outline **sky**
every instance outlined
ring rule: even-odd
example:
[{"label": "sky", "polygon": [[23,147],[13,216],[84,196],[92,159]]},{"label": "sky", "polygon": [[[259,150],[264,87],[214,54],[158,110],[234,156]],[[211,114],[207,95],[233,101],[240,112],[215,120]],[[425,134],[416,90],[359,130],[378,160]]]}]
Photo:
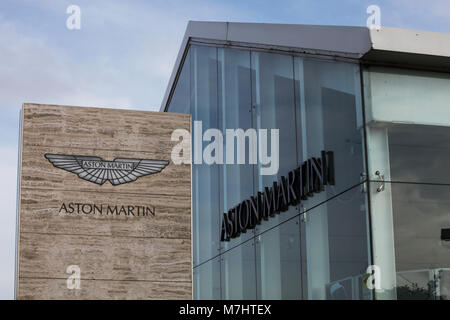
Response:
[{"label": "sky", "polygon": [[[193,0],[189,1],[173,0],[126,0],[0,0],[0,171],[2,176],[0,186],[0,299],[14,299],[15,233],[19,112],[23,102],[85,106],[124,108],[158,111],[187,25],[188,20],[336,25],[365,26],[368,15],[365,10],[371,5],[378,5],[381,10],[381,26],[387,26],[450,33],[450,0],[289,0]],[[65,12],[70,5],[78,5],[81,10],[81,29],[72,31],[65,26],[70,15]]]}]

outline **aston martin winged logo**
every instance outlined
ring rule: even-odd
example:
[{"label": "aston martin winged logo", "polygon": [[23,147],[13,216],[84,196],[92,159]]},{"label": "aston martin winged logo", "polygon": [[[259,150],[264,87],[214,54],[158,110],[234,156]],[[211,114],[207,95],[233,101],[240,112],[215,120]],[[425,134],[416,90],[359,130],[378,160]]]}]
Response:
[{"label": "aston martin winged logo", "polygon": [[135,181],[140,177],[161,172],[170,162],[163,160],[134,159],[130,158],[117,158],[112,161],[105,161],[98,157],[93,156],[73,155],[45,154],[45,158],[47,159],[56,167],[78,175],[82,179],[101,185],[108,181],[114,186]]}]

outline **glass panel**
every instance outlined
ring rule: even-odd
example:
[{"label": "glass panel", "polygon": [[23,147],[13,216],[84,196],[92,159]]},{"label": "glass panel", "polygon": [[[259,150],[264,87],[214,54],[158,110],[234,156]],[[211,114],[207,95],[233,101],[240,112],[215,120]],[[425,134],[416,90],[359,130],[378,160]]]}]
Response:
[{"label": "glass panel", "polygon": [[[373,183],[371,185],[371,205],[375,264],[379,266],[383,273],[381,281],[383,292],[377,292],[377,299],[410,299],[423,297],[424,290],[429,291],[429,298],[435,298],[436,294],[432,293],[434,282],[434,274],[438,268],[450,267],[442,258],[448,255],[445,242],[438,242],[441,228],[450,227],[450,222],[446,218],[445,205],[449,194],[450,177],[447,168],[450,157],[450,128],[445,127],[404,124],[385,124],[385,126],[368,127],[369,157]],[[431,274],[426,282],[417,279],[423,272]],[[412,277],[416,280],[408,284],[405,279]],[[386,183],[381,180],[393,181],[398,183]],[[379,175],[374,174],[378,170]]]},{"label": "glass panel", "polygon": [[[216,164],[210,165],[193,163],[193,212],[194,266],[219,254],[220,239],[219,190],[219,166]],[[192,93],[191,97],[192,117],[194,121],[201,121],[203,129],[218,127],[217,99],[217,48],[198,46],[191,46],[191,54],[192,66],[191,79]],[[202,151],[210,142],[203,142]],[[193,140],[197,139],[194,129],[193,136]]]},{"label": "glass panel", "polygon": [[438,278],[437,278],[439,282],[436,285],[436,299],[449,300],[450,300],[450,268],[446,268],[444,269],[440,269],[438,274]]},{"label": "glass panel", "polygon": [[325,61],[295,57],[294,62],[296,85],[297,109],[299,145],[299,155],[300,163],[314,157],[319,158],[322,150],[333,152],[335,185],[328,185],[323,193],[315,194],[302,204],[307,209],[360,183],[364,168],[362,140],[363,135],[362,124],[362,113],[360,89],[359,66],[351,63]]},{"label": "glass panel", "polygon": [[[251,109],[251,84],[250,61],[250,52],[248,51],[229,49],[219,49],[219,92],[220,128],[225,135],[227,129],[232,130],[242,129],[245,135],[247,129],[252,128]],[[225,164],[221,166],[221,212],[225,213],[246,199],[250,198],[253,194],[253,168],[255,165],[249,163],[249,146],[252,142],[256,145],[257,141],[250,141],[250,138],[244,138],[246,155],[244,164],[238,164],[237,158],[238,154],[238,139],[234,136],[230,140],[227,135],[226,140],[227,147],[234,140],[234,151],[233,164]],[[238,237],[222,243],[223,249],[229,249],[246,240],[254,235],[253,230],[248,230]],[[224,158],[227,159],[227,148],[224,149]]]},{"label": "glass panel", "polygon": [[325,203],[306,212],[302,225],[302,239],[305,243],[305,248],[306,264],[306,280],[302,284],[307,287],[307,299],[324,299],[339,300],[346,299],[350,300],[371,299],[371,291],[365,288],[363,278],[369,265],[371,265],[370,258],[370,249],[368,227],[368,217],[366,207],[366,194],[362,188],[358,186]]},{"label": "glass panel", "polygon": [[300,235],[299,216],[295,218],[259,235],[256,240],[257,253],[256,257],[258,276],[258,299],[302,299],[301,279],[302,275],[301,271],[300,248]]},{"label": "glass panel", "polygon": [[[422,298],[425,290],[430,290],[430,298],[433,298],[434,279],[439,275],[439,269],[450,269],[450,235],[445,235],[450,226],[450,185],[433,185],[421,184],[372,182],[371,189],[377,193],[371,197],[384,198],[386,202],[392,197],[392,213],[395,254],[395,262],[391,264],[397,274],[396,281],[397,299],[403,299],[409,295],[413,298]],[[447,281],[440,281],[440,292],[447,293],[450,288]],[[390,270],[382,270],[382,274],[388,274]],[[372,212],[374,216],[380,212]],[[388,229],[383,232],[393,232]],[[408,282],[409,289],[405,287]]]},{"label": "glass panel", "polygon": [[169,105],[168,112],[181,113],[191,113],[190,106],[190,79],[191,61],[190,48],[183,64],[182,70],[180,74],[172,97]]},{"label": "glass panel", "polygon": [[396,275],[397,284],[396,286],[397,300],[409,300],[413,299],[424,300],[434,299],[431,288],[432,281],[429,276],[431,275],[429,270],[413,270],[411,271],[397,272]]},{"label": "glass panel", "polygon": [[220,258],[216,258],[194,268],[193,272],[194,282],[194,299],[198,300],[213,299],[221,299],[220,278]]},{"label": "glass panel", "polygon": [[[287,176],[289,171],[296,169],[298,161],[297,158],[297,145],[295,111],[293,60],[293,56],[256,52],[252,52],[252,71],[253,101],[255,108],[254,119],[255,129],[267,129],[268,144],[268,154],[271,155],[277,151],[271,149],[270,137],[271,135],[270,129],[279,129],[279,169],[276,175],[261,175],[261,164],[256,170],[255,178],[256,191],[263,192],[265,187],[271,187],[273,183],[279,181],[282,176]],[[259,233],[284,221],[298,213],[297,208],[290,206],[287,211],[268,219],[256,227],[256,233]]]},{"label": "glass panel", "polygon": [[222,254],[221,259],[222,292],[222,299],[256,299],[256,281],[255,258],[255,252],[254,241],[252,239],[235,248],[228,251]]},{"label": "glass panel", "polygon": [[[193,45],[190,49],[169,109],[178,112],[191,112],[193,121],[202,121],[203,132],[211,128],[220,128],[225,135],[225,129],[279,129],[279,171],[273,175],[260,175],[261,166],[249,164],[248,147],[244,164],[217,165],[193,164],[193,241],[194,263],[195,294],[196,298],[218,297],[217,289],[221,282],[220,297],[228,299],[253,299],[257,298],[289,299],[310,298],[314,299],[341,298],[344,291],[346,298],[363,298],[368,296],[361,288],[362,276],[368,265],[368,251],[365,196],[360,193],[359,186],[329,201],[325,201],[360,183],[360,175],[363,171],[363,162],[361,136],[361,105],[359,93],[359,66],[351,64],[310,60],[284,55]],[[302,203],[304,211],[324,202],[306,214],[306,223],[301,223],[302,232],[298,233],[300,206],[290,206],[287,211],[273,217],[229,242],[224,242],[220,247],[221,214],[285,176],[308,159],[321,156],[322,150],[333,151],[336,183]],[[273,156],[271,148],[269,130],[268,135],[268,155]],[[211,142],[203,141],[202,151]],[[261,237],[251,238],[262,231]],[[228,156],[224,148],[224,159]],[[259,248],[253,246],[256,240]],[[224,254],[218,257],[222,249]]]},{"label": "glass panel", "polygon": [[450,121],[448,103],[450,99],[450,74],[446,73],[394,68],[389,68],[376,66],[372,66],[364,70],[364,84],[365,100],[367,123],[373,122],[399,122],[417,124],[450,126]]},{"label": "glass panel", "polygon": [[417,125],[393,125],[388,128],[389,155],[390,165],[390,180],[404,182],[450,183],[450,171],[448,168],[450,161],[450,127],[425,126]]}]

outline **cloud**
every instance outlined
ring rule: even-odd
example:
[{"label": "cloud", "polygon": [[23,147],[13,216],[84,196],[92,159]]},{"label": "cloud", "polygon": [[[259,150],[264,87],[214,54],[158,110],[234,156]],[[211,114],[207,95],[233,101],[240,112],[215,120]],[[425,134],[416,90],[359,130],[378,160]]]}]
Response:
[{"label": "cloud", "polygon": [[97,59],[93,62],[81,65],[61,49],[53,47],[41,39],[29,36],[18,31],[11,23],[0,19],[0,58],[2,69],[0,76],[0,84],[2,91],[0,98],[0,107],[17,110],[23,102],[30,102],[83,105],[130,105],[130,100],[124,91],[117,90],[119,75],[117,70],[106,60]]},{"label": "cloud", "polygon": [[[16,203],[16,184],[18,113],[23,102],[52,104],[113,107],[158,110],[189,19],[224,19],[229,14],[239,18],[247,15],[217,3],[197,1],[187,3],[164,1],[148,3],[137,1],[124,2],[98,1],[79,1],[82,11],[82,29],[78,32],[65,29],[65,6],[68,2],[50,0],[42,2],[25,0],[14,2],[15,12],[2,11],[0,15],[0,86],[2,90],[0,97],[0,133],[4,139],[0,143],[0,169],[3,174],[0,184],[0,199],[2,206],[0,225],[0,298],[13,298]],[[28,10],[26,16],[21,15],[23,10]]]},{"label": "cloud", "polygon": [[[241,14],[233,7],[207,1],[195,1],[188,3],[155,1],[151,3],[137,1],[123,2],[99,1],[79,1],[82,17],[82,28],[79,32],[66,30],[64,20],[66,16],[64,2],[47,1],[42,4],[38,16],[30,16],[30,24],[19,21],[0,19],[0,64],[2,68],[0,75],[0,85],[5,93],[0,96],[0,108],[18,109],[23,102],[32,102],[58,104],[117,107],[131,107],[149,110],[158,110],[179,49],[188,19],[226,19],[227,15],[245,18],[249,14]],[[31,24],[38,26],[45,18],[52,29],[51,33],[38,27],[34,28]],[[193,14],[188,18],[188,12]],[[41,16],[46,13],[49,17]]]}]

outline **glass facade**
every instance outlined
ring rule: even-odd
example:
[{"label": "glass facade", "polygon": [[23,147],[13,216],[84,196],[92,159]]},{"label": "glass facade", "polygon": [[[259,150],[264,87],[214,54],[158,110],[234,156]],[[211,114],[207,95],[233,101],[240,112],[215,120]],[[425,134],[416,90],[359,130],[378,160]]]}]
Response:
[{"label": "glass facade", "polygon": [[449,210],[450,188],[450,172],[447,167],[450,156],[450,112],[448,105],[450,94],[450,78],[448,74],[435,72],[370,66],[365,68],[363,73],[366,111],[368,158],[370,181],[370,201],[372,222],[373,258],[374,264],[379,265],[382,271],[381,284],[383,289],[376,296],[381,299],[448,299],[450,287],[447,279],[450,265],[450,243],[448,237],[441,237],[450,226]]},{"label": "glass facade", "polygon": [[[191,113],[195,128],[193,141],[202,141],[201,152],[213,141],[207,130],[218,128],[225,135],[227,129],[279,130],[279,171],[272,175],[260,175],[263,164],[250,162],[251,139],[247,136],[245,161],[240,164],[193,163],[193,209],[194,297],[200,299],[399,299],[427,294],[428,298],[444,297],[450,289],[446,287],[450,264],[447,252],[450,248],[441,237],[442,229],[450,228],[450,219],[446,218],[449,207],[450,176],[445,167],[450,159],[450,116],[442,117],[450,85],[450,76],[377,67],[360,67],[359,63],[324,60],[263,51],[198,45],[190,45],[168,108],[169,112]],[[292,205],[229,241],[221,241],[222,214],[283,179],[310,159],[320,157],[323,150],[333,152],[334,183]],[[380,266],[380,287],[373,290],[367,288],[368,266]],[[237,157],[238,150],[224,149],[223,159]],[[423,108],[425,101],[438,115]],[[435,89],[427,90],[428,86],[439,87],[440,96]],[[195,137],[200,131],[204,137]]]}]

